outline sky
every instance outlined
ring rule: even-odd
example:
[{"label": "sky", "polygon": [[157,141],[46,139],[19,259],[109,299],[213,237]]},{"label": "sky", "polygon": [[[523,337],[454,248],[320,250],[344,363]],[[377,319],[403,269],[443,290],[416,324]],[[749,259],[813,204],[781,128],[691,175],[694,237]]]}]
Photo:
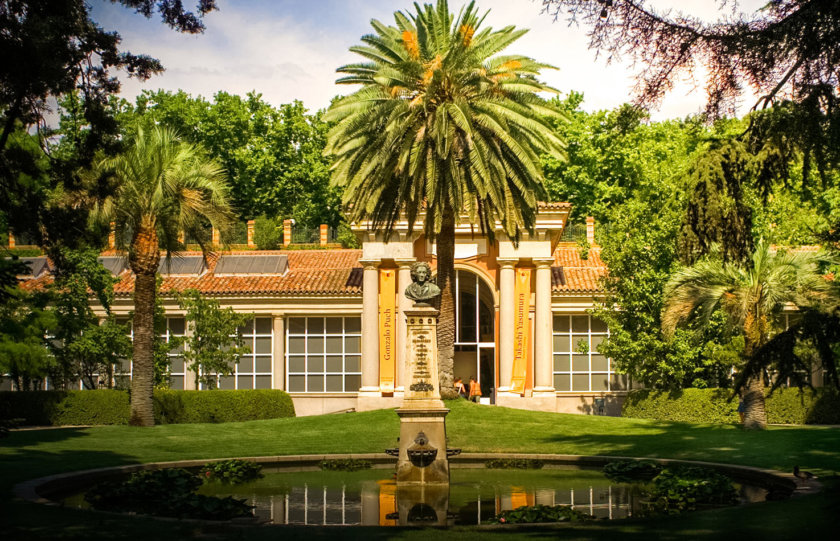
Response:
[{"label": "sky", "polygon": [[[253,90],[274,106],[300,99],[310,110],[325,109],[334,95],[351,93],[356,87],[335,85],[336,67],[359,60],[348,48],[359,43],[362,35],[372,32],[370,19],[393,25],[393,11],[410,9],[412,1],[374,0],[218,0],[219,10],[205,16],[206,32],[198,35],[179,34],[161,23],[157,15],[150,20],[108,0],[89,0],[94,20],[107,30],[116,30],[123,38],[121,49],[153,56],[162,62],[167,71],[143,83],[123,77],[122,97],[131,100],[144,89],[181,90],[210,99],[219,90],[242,95]],[[584,110],[611,109],[631,100],[634,70],[628,61],[607,62],[588,49],[587,31],[543,12],[542,0],[478,0],[477,4],[482,11],[491,10],[484,24],[497,28],[511,24],[530,31],[504,52],[523,54],[558,68],[543,72],[542,79],[563,94],[573,90],[584,93]],[[687,116],[701,111],[704,103],[703,80],[681,82],[652,114],[654,120]],[[719,19],[719,0],[680,0],[679,7],[686,13],[708,20]],[[741,0],[739,9],[749,12],[765,4],[767,0]],[[650,4],[666,8],[675,4],[667,0],[649,0]],[[456,13],[464,2],[460,0],[450,0],[450,9]],[[740,110],[746,111],[754,101],[747,95]],[[196,4],[186,0],[187,7]]]}]

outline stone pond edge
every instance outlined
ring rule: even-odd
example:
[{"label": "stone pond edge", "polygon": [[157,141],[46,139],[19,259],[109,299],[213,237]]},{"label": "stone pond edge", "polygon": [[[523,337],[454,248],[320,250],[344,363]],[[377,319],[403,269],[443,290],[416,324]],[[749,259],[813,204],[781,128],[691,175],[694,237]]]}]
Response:
[{"label": "stone pond edge", "polygon": [[[50,496],[78,486],[88,484],[115,475],[147,470],[169,468],[196,468],[212,462],[237,458],[268,466],[284,466],[300,470],[318,470],[318,464],[324,460],[346,459],[367,460],[379,469],[397,464],[395,459],[381,453],[354,453],[350,454],[320,454],[217,458],[144,463],[69,472],[42,477],[18,483],[14,488],[15,497],[35,503],[58,505]],[[792,496],[796,497],[818,492],[822,486],[816,479],[799,479],[789,472],[723,463],[660,458],[589,455],[535,454],[515,453],[463,453],[449,460],[456,467],[479,467],[491,459],[519,459],[540,460],[547,464],[595,467],[619,460],[649,460],[662,464],[685,464],[707,467],[745,481],[753,482],[767,488],[777,488],[793,491]]]}]

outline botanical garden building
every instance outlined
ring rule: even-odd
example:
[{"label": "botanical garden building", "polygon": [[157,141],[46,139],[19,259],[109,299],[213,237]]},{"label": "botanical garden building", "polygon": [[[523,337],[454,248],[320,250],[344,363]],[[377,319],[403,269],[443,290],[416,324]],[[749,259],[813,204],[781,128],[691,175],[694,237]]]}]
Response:
[{"label": "botanical garden building", "polygon": [[[292,395],[298,415],[399,406],[406,380],[405,321],[401,313],[412,305],[402,292],[410,281],[410,265],[421,260],[435,267],[435,248],[416,226],[412,234],[404,222],[388,240],[360,226],[353,228],[361,241],[361,249],[241,250],[213,252],[206,260],[198,252],[183,252],[161,263],[161,294],[167,316],[165,339],[191,332],[171,293],[193,288],[238,312],[255,315],[242,333],[251,353],[241,358],[232,375],[217,378],[220,389],[284,389]],[[468,223],[457,228],[455,245],[456,293],[455,378],[478,380],[485,403],[539,410],[578,413],[616,413],[628,386],[626,377],[615,374],[610,359],[598,352],[609,331],[604,323],[588,313],[599,294],[598,280],[607,272],[594,239],[594,223],[590,218],[586,226],[587,250],[580,243],[562,241],[572,205],[566,203],[541,203],[534,235],[525,235],[517,244],[498,231],[493,242]],[[114,314],[126,319],[132,310],[133,277],[122,254],[111,251],[103,253],[102,262],[116,276]],[[195,389],[194,376],[186,372],[179,351],[171,351],[171,388]],[[51,278],[47,266],[32,262],[33,273],[21,281],[24,288],[40,288]],[[125,363],[123,378],[130,377],[130,363]]]}]

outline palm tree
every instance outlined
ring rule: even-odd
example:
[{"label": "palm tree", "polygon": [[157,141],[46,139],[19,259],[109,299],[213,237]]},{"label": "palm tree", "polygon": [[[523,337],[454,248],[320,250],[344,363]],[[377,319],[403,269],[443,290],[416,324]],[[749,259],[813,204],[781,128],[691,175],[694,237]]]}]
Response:
[{"label": "palm tree", "polygon": [[119,238],[131,237],[128,246],[129,265],[135,276],[134,293],[134,333],[131,393],[131,424],[145,426],[154,425],[152,394],[154,382],[154,314],[156,291],[156,275],[163,247],[168,256],[179,247],[178,235],[182,231],[199,239],[198,232],[207,222],[225,232],[230,227],[232,214],[228,201],[228,189],[223,168],[200,148],[181,140],[175,132],[166,128],[154,127],[148,130],[140,127],[122,155],[102,160],[97,171],[112,175],[116,185],[115,193],[94,206],[92,218],[101,223],[116,222]]},{"label": "palm tree", "polygon": [[426,237],[437,242],[437,283],[442,291],[438,335],[442,392],[452,390],[454,344],[454,249],[456,224],[464,219],[478,224],[491,239],[497,227],[517,243],[523,230],[533,230],[537,203],[546,194],[538,158],[545,153],[564,158],[564,144],[553,132],[549,121],[565,119],[560,111],[537,94],[556,91],[536,79],[541,69],[551,67],[522,56],[501,56],[497,54],[527,32],[510,26],[497,30],[480,27],[486,15],[480,17],[472,1],[455,18],[445,0],[438,0],[437,6],[416,4],[416,14],[394,13],[396,26],[387,26],[375,19],[371,23],[376,33],[362,37],[363,45],[350,48],[367,61],[341,67],[337,71],[348,75],[336,81],[341,84],[362,84],[362,88],[333,104],[325,118],[336,123],[329,133],[326,153],[335,155],[331,182],[345,189],[343,198],[350,220],[390,235],[399,219],[407,219],[410,230],[421,216]]},{"label": "palm tree", "polygon": [[772,337],[774,317],[789,303],[801,308],[815,307],[824,303],[831,291],[831,285],[819,271],[824,257],[820,253],[773,251],[766,242],[760,241],[747,264],[724,262],[715,254],[673,274],[664,290],[665,300],[662,317],[662,328],[666,337],[670,337],[678,325],[693,318],[704,324],[717,309],[723,310],[733,327],[743,334],[745,344],[741,374],[736,383],[736,388],[743,393],[745,412],[744,424],[746,428],[766,428],[764,373],[771,358],[760,351]]}]

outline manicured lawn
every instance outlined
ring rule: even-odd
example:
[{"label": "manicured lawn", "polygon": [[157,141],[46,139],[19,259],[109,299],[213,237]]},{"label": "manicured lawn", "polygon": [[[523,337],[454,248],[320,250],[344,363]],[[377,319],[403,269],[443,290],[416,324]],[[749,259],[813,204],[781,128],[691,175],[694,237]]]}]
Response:
[{"label": "manicured lawn", "polygon": [[[429,531],[383,531],[371,529],[314,530],[310,528],[232,528],[83,513],[65,509],[12,501],[9,491],[16,482],[53,473],[129,463],[185,459],[292,454],[373,452],[395,446],[399,420],[392,410],[216,425],[170,425],[151,428],[107,427],[17,432],[0,443],[0,511],[9,538],[47,539],[64,538],[130,539],[135,538],[174,539],[196,537],[253,539],[304,536],[308,538],[347,536],[374,539],[397,535],[409,539],[426,539]],[[451,446],[468,451],[617,455],[679,458],[734,463],[790,471],[794,465],[819,472],[823,478],[840,469],[840,429],[813,427],[773,427],[764,432],[747,432],[730,425],[696,425],[628,419],[540,413],[475,405],[460,401],[448,404],[453,409],[446,421]],[[833,527],[831,519],[840,512],[837,484],[828,480],[829,492],[793,501],[769,503],[743,508],[700,513],[657,522],[629,522],[591,525],[562,529],[563,538],[609,538],[728,537],[782,539],[798,535],[807,524],[809,533]],[[455,530],[433,534],[457,539],[488,538],[510,532]],[[551,529],[517,530],[527,538],[556,537],[560,532]]]}]

